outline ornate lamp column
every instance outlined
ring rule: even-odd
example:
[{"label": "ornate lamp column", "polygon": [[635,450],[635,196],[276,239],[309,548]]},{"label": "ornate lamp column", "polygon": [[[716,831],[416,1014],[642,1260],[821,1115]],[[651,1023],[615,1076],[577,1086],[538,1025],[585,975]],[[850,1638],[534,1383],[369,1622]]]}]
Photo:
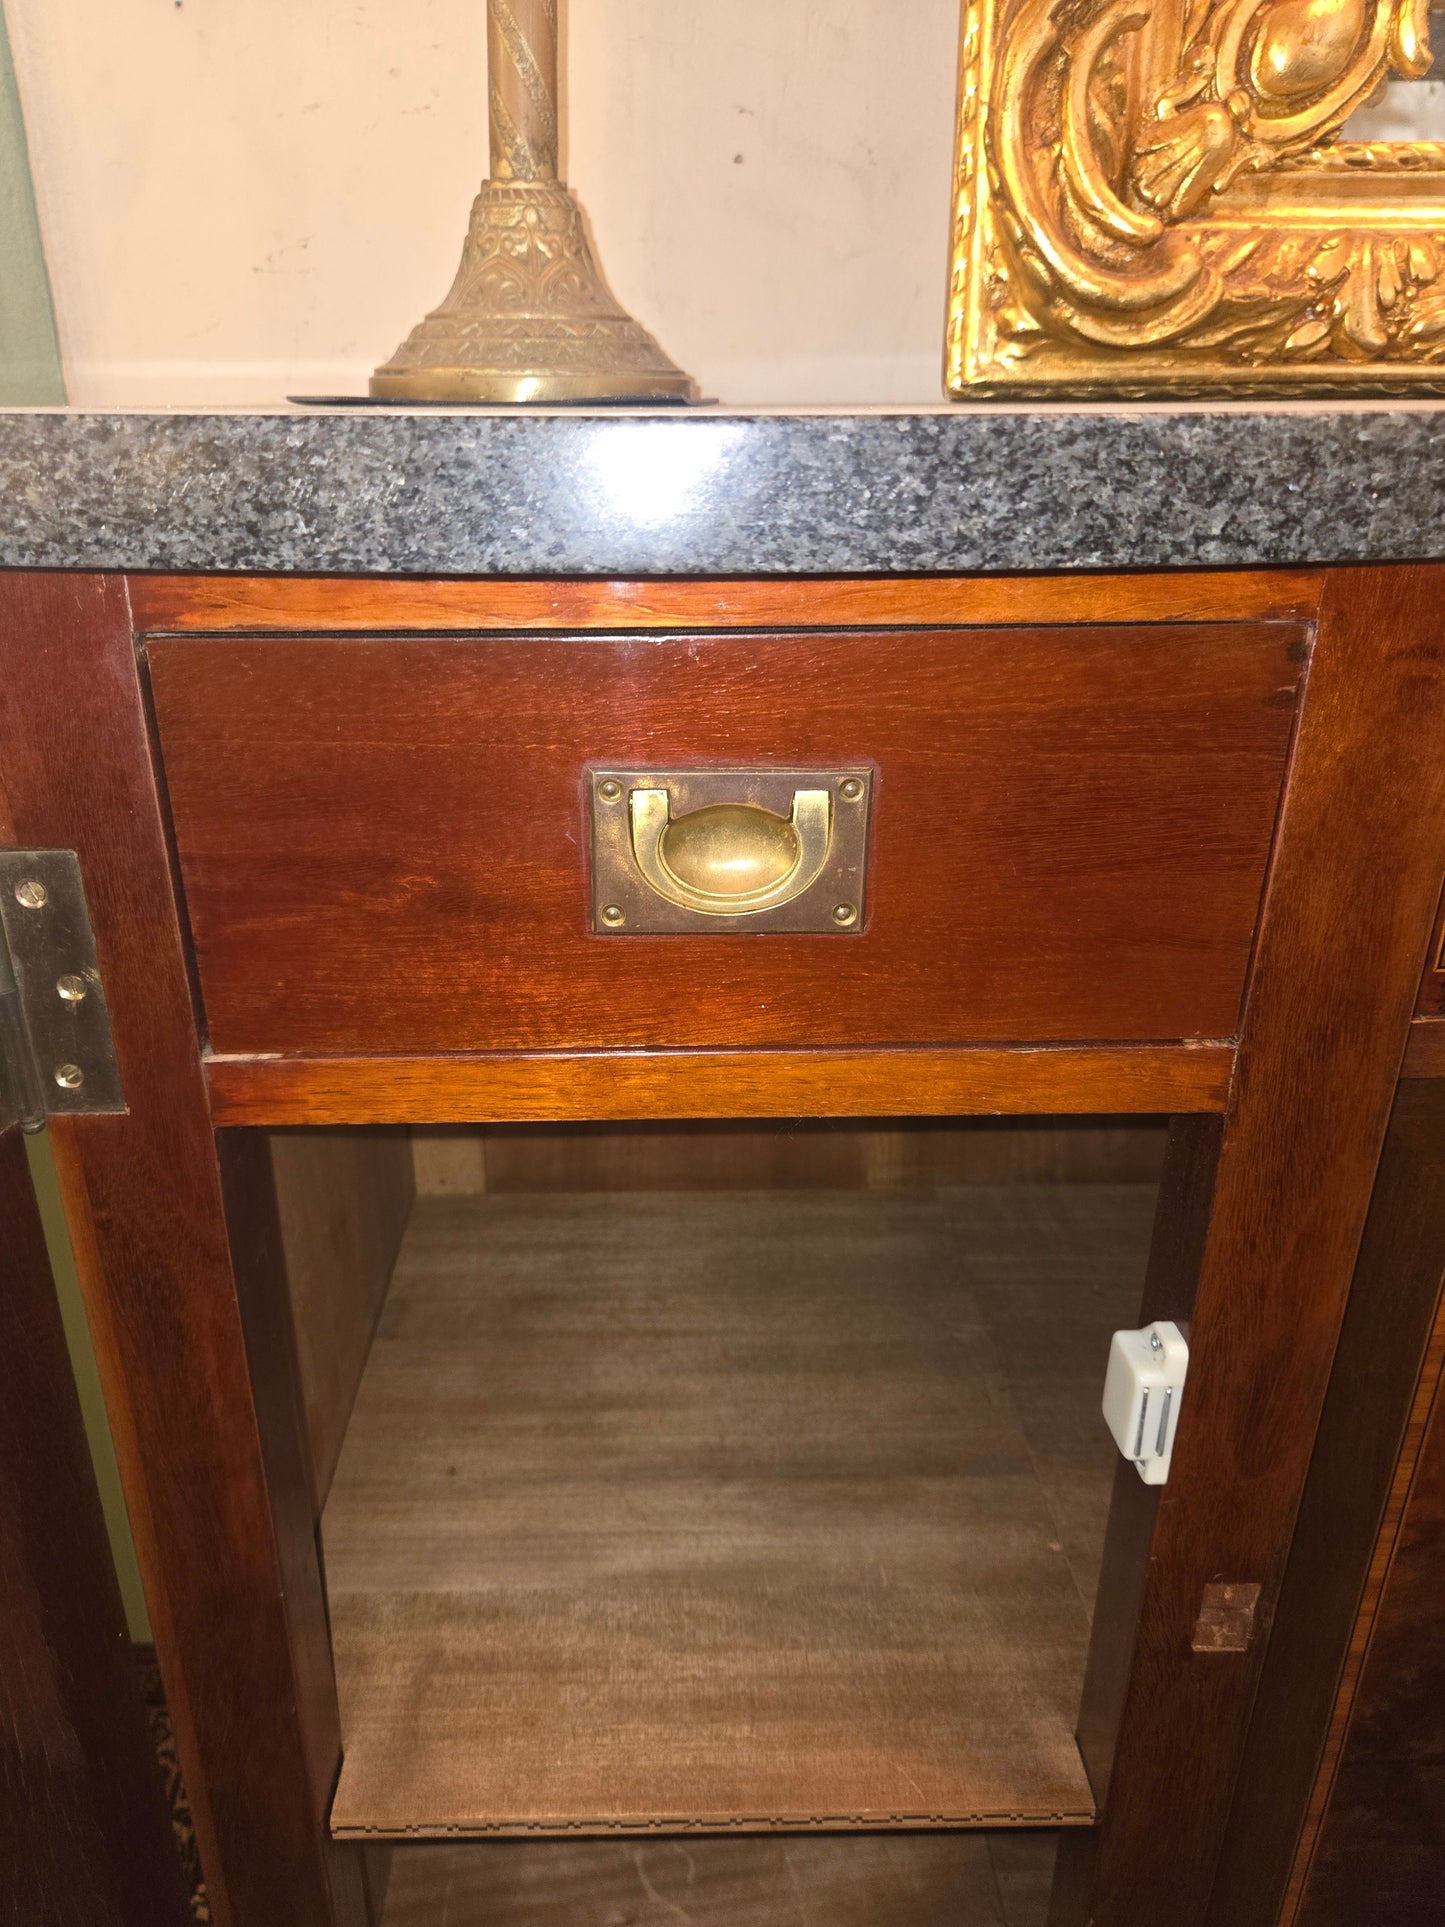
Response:
[{"label": "ornate lamp column", "polygon": [[687,401],[697,399],[696,383],[672,363],[651,335],[626,313],[609,290],[589,244],[581,207],[558,175],[558,0],[488,0],[490,174],[476,199],[460,267],[451,292],[371,379],[371,395],[384,400],[504,403],[632,400]]}]

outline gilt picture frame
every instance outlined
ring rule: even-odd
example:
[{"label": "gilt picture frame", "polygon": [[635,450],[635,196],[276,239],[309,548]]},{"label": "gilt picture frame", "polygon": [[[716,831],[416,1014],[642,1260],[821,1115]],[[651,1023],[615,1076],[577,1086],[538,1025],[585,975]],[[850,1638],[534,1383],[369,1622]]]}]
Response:
[{"label": "gilt picture frame", "polygon": [[1393,74],[1417,79],[1430,67],[1428,0],[965,0],[961,48],[954,227],[945,374],[950,397],[1445,394],[1445,142],[1350,142],[1339,138],[1344,123]]}]

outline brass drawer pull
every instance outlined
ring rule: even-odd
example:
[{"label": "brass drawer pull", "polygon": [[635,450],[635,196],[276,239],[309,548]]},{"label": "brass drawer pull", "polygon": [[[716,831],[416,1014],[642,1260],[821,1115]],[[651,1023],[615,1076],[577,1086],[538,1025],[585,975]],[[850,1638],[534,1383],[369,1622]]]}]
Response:
[{"label": "brass drawer pull", "polygon": [[633,854],[642,877],[661,898],[705,915],[755,914],[786,903],[811,888],[827,862],[831,838],[831,794],[826,790],[798,790],[794,795],[789,819],[753,803],[716,803],[673,818],[667,790],[634,788],[629,798]]},{"label": "brass drawer pull", "polygon": [[850,934],[862,929],[872,774],[867,767],[838,770],[591,770],[593,929],[601,934],[652,934],[704,930],[717,934],[774,931]]}]

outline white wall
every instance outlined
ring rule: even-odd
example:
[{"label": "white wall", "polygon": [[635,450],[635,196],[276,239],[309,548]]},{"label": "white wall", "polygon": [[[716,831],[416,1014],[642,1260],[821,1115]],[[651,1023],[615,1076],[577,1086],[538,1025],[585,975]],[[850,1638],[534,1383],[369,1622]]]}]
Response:
[{"label": "white wall", "polygon": [[[451,282],[473,193],[486,167],[485,0],[6,0],[72,400],[77,404],[272,401],[288,393],[355,391]],[[939,399],[959,0],[573,0],[570,10],[568,175],[583,197],[614,289],[710,394],[741,402]]]},{"label": "white wall", "polygon": [[[1379,99],[1371,106],[1357,111],[1346,124],[1348,137],[1359,140],[1380,141],[1445,140],[1445,81],[1432,78],[1413,83],[1395,79],[1387,82]],[[1445,19],[1437,18],[1432,22],[1432,44],[1436,50],[1435,70],[1441,66],[1440,50],[1445,44]]]},{"label": "white wall", "polygon": [[[450,283],[485,154],[485,0],[6,0],[71,396],[78,405],[274,401],[289,393],[354,392]],[[571,0],[569,174],[589,210],[605,267],[620,297],[711,394],[731,402],[936,401],[940,390],[959,0]],[[1439,84],[1391,89],[1389,136],[1444,118]]]}]

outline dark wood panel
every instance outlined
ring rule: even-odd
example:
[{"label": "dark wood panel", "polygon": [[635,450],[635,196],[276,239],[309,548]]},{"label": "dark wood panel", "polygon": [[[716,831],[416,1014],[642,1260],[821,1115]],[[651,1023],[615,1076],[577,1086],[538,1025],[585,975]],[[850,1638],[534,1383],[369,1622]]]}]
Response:
[{"label": "dark wood panel", "polygon": [[311,1125],[719,1118],[946,1116],[1209,1112],[1224,1109],[1235,1057],[1230,1045],[1193,1046],[831,1051],[739,1051],[497,1055],[488,1057],[212,1058],[207,1065],[213,1113],[217,1124]]},{"label": "dark wood panel", "polygon": [[1392,1175],[1392,1195],[1377,1201],[1377,1212],[1388,1208],[1395,1258],[1415,1287],[1407,1324],[1418,1340],[1422,1311],[1435,1317],[1379,1528],[1303,1841],[1290,1884],[1295,1927],[1340,1927],[1364,1919],[1434,1926],[1445,1889],[1445,1300],[1445,1085],[1402,1086],[1401,1104],[1411,1095],[1413,1170]]},{"label": "dark wood panel", "polygon": [[1445,1018],[1427,1017],[1416,1017],[1412,1025],[1403,1067],[1404,1074],[1413,1078],[1445,1078]]},{"label": "dark wood panel", "polygon": [[[324,1834],[324,1810],[338,1751],[334,1695],[313,1664],[326,1630],[310,1515],[311,1490],[285,1347],[275,1350],[268,1413],[282,1420],[273,1438],[251,1380],[242,1310],[232,1263],[181,932],[122,582],[103,577],[0,574],[0,758],[18,842],[78,851],[106,984],[128,1113],[55,1121],[52,1137],[202,1858],[213,1915],[221,1927],[347,1927],[363,1918],[359,1868],[335,1855]],[[266,1261],[249,1266],[262,1300],[252,1317],[285,1316],[284,1279]]]},{"label": "dark wood panel", "polygon": [[[1355,1760],[1419,1761],[1445,1767],[1445,1411],[1436,1384],[1436,1395],[1398,1535],[1394,1541],[1384,1595],[1373,1623],[1368,1656],[1353,1705],[1344,1766]],[[1445,1844],[1445,1810],[1441,1810],[1435,1845]],[[1445,1861],[1441,1862],[1441,1891],[1445,1893]],[[1444,1246],[1439,1257],[1445,1272]]]},{"label": "dark wood panel", "polygon": [[43,1236],[20,1132],[0,1129],[0,1608],[0,1918],[24,1927],[182,1927],[189,1915],[156,1760],[150,1743]]},{"label": "dark wood panel", "polygon": [[[1353,1692],[1342,1692],[1340,1711],[1349,1721],[1341,1752],[1329,1781],[1329,1803],[1314,1841],[1296,1927],[1346,1927],[1358,1920],[1387,1920],[1411,1927],[1435,1927],[1445,1886],[1445,1401],[1441,1395],[1441,1368],[1445,1363],[1445,1329],[1440,1325],[1422,1396],[1426,1424],[1418,1455],[1402,1455],[1403,1493],[1400,1519],[1387,1519],[1376,1556],[1383,1568],[1373,1609],[1361,1614],[1365,1650]],[[1445,1244],[1436,1253],[1445,1268]]]},{"label": "dark wood panel", "polygon": [[1382,1760],[1348,1757],[1343,1764],[1301,1912],[1294,1917],[1298,1927],[1433,1927],[1439,1927],[1445,1883],[1445,1761]]},{"label": "dark wood panel", "polygon": [[1026,1910],[1029,1896],[1018,1892],[1035,1868],[1010,1881],[1008,1910],[983,1836],[886,1836],[761,1838],[422,1845],[399,1848],[383,1927],[590,1927],[845,1927],[1042,1927],[1043,1913]]},{"label": "dark wood panel", "polygon": [[[1445,1272],[1445,1083],[1405,1081],[1395,1100],[1281,1596],[1215,1894],[1215,1911],[1233,1927],[1266,1927],[1274,1921],[1337,1701],[1337,1688],[1391,1487]],[[1328,1792],[1327,1771],[1317,1805]]]},{"label": "dark wood panel", "polygon": [[129,587],[141,632],[219,631],[400,630],[789,627],[918,624],[1313,619],[1322,583],[1318,572],[1282,569],[1251,572],[1186,572],[1117,576],[1097,574],[966,578],[923,577],[814,580],[417,581],[340,578],[134,577]]},{"label": "dark wood panel", "polygon": [[404,1131],[307,1132],[275,1133],[271,1151],[318,1517],[327,1491],[415,1191],[410,1140]]},{"label": "dark wood panel", "polygon": [[[217,1054],[1017,1041],[1217,1039],[1234,1035],[1301,671],[1302,630],[1286,623],[751,636],[156,641],[148,655],[210,1039]],[[600,760],[640,766],[875,764],[867,927],[858,935],[611,937],[591,933],[585,767]]]},{"label": "dark wood panel", "polygon": [[[1130,1677],[1114,1744],[1110,1794],[1101,1825],[1090,1917],[1100,1927],[1134,1927],[1158,1908],[1160,1842],[1167,1842],[1170,1916],[1183,1927],[1203,1920],[1258,1676],[1279,1589],[1439,892],[1445,835],[1445,767],[1437,753],[1445,720],[1445,569],[1340,571],[1329,578],[1265,904],[1190,1321],[1191,1370],[1169,1482],[1160,1495]],[[1194,1653],[1190,1643],[1208,1584],[1259,1585],[1254,1644],[1244,1653]]]}]

